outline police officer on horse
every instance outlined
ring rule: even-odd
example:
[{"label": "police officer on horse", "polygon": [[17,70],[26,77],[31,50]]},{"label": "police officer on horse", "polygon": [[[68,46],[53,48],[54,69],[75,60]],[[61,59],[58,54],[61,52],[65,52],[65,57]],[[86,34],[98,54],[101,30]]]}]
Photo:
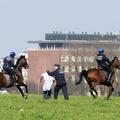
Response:
[{"label": "police officer on horse", "polygon": [[49,75],[54,77],[56,81],[56,85],[54,89],[54,99],[57,99],[58,95],[60,89],[62,89],[62,90],[64,97],[65,100],[68,100],[69,98],[67,90],[67,85],[65,84],[67,84],[65,80],[65,76],[64,73],[60,67],[60,65],[59,64],[55,64],[54,66],[55,70],[49,73]]},{"label": "police officer on horse", "polygon": [[107,56],[103,53],[105,52],[104,48],[100,48],[99,47],[98,52],[96,59],[98,66],[99,67],[100,67],[105,71],[107,71],[108,75],[107,80],[109,83],[111,78],[112,72],[109,66],[110,65],[110,61],[108,57],[105,57]]},{"label": "police officer on horse", "polygon": [[15,67],[14,60],[16,53],[14,52],[10,52],[10,55],[5,57],[3,61],[3,69],[6,73],[10,75],[11,84],[15,84],[14,85],[16,84],[16,80],[14,70]]}]

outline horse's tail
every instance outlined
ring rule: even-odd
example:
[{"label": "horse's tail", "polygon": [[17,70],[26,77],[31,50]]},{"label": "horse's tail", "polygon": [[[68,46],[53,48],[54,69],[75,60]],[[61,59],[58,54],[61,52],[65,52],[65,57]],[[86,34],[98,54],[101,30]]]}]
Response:
[{"label": "horse's tail", "polygon": [[79,77],[79,81],[74,84],[76,85],[80,84],[83,78],[83,76],[86,80],[88,73],[89,72],[85,70],[81,70],[83,71],[81,72]]}]

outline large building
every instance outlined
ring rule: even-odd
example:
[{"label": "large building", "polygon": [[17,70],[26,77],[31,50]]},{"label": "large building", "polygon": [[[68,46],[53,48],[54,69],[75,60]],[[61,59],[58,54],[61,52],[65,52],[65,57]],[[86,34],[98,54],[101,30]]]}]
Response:
[{"label": "large building", "polygon": [[[45,70],[46,69],[53,70],[53,68],[54,64],[59,63],[63,67],[64,71],[66,74],[66,79],[68,83],[69,89],[70,87],[69,92],[71,94],[87,94],[87,89],[84,89],[84,87],[86,88],[88,87],[87,84],[83,83],[84,85],[81,86],[82,89],[79,90],[78,87],[74,86],[74,83],[77,79],[78,81],[79,74],[82,69],[86,69],[92,67],[96,67],[95,57],[97,53],[97,49],[101,47],[105,48],[106,52],[110,59],[112,59],[112,57],[117,56],[118,56],[120,60],[120,42],[117,35],[113,35],[111,34],[106,37],[110,39],[95,39],[97,40],[91,38],[86,40],[87,35],[86,33],[86,37],[83,39],[77,39],[76,41],[75,33],[72,41],[68,36],[69,39],[64,39],[63,35],[67,35],[65,34],[59,34],[59,36],[57,32],[58,37],[55,40],[52,34],[46,34],[46,40],[32,41],[28,41],[28,43],[34,44],[38,44],[40,48],[36,49],[30,49],[28,52],[29,69],[29,73],[28,78],[31,84],[31,91],[38,92],[39,92],[39,88],[41,88],[41,86],[39,86],[39,80],[41,76],[41,75]],[[77,34],[76,36],[81,36]],[[106,35],[101,35],[104,36]],[[117,75],[118,77],[118,72]]]}]

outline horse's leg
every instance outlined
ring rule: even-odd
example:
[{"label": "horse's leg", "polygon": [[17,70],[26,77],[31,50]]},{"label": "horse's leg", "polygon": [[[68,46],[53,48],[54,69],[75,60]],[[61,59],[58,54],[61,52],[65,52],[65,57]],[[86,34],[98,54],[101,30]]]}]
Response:
[{"label": "horse's leg", "polygon": [[98,95],[98,93],[96,89],[95,89],[98,84],[94,84],[93,86],[93,90],[95,93],[97,97]]},{"label": "horse's leg", "polygon": [[87,80],[90,90],[89,90],[94,99],[95,99],[95,95],[93,93],[92,87],[92,83],[91,82]]},{"label": "horse's leg", "polygon": [[24,96],[24,94],[20,86],[21,85],[16,85],[16,86],[21,94],[22,96],[23,98]]},{"label": "horse's leg", "polygon": [[28,94],[28,87],[26,83],[22,82],[19,83],[20,86],[24,86],[25,90],[25,92],[24,96],[27,100]]},{"label": "horse's leg", "polygon": [[113,86],[111,84],[109,87],[108,96],[107,94],[107,99],[109,99],[112,94],[112,93],[114,90]]},{"label": "horse's leg", "polygon": [[92,89],[95,93],[97,98],[98,94],[98,93],[94,87],[92,87]]},{"label": "horse's leg", "polygon": [[[93,86],[90,86],[90,91],[94,99],[98,96],[98,93]],[[96,95],[94,95],[93,91],[94,91]]]},{"label": "horse's leg", "polygon": [[89,90],[94,99],[96,98],[94,94],[93,95],[93,91],[90,87],[90,90]]},{"label": "horse's leg", "polygon": [[25,90],[26,88],[26,92],[28,95],[28,88],[27,84],[24,84]]},{"label": "horse's leg", "polygon": [[25,87],[26,94],[25,95],[26,100],[28,96],[28,88],[27,84],[23,84],[24,88]]},{"label": "horse's leg", "polygon": [[[94,99],[98,96],[98,93],[95,89],[92,83],[92,81],[91,83],[88,79],[87,81],[88,83],[90,88],[90,92]],[[94,91],[96,95],[94,95],[93,91]]]}]

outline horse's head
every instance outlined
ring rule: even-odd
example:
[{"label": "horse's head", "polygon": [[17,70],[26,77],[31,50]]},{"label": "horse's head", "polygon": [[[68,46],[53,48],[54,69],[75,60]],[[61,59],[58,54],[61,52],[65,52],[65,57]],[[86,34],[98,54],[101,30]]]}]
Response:
[{"label": "horse's head", "polygon": [[111,67],[115,68],[120,69],[120,62],[118,58],[118,57],[115,56],[111,62]]},{"label": "horse's head", "polygon": [[20,68],[24,67],[26,69],[30,66],[28,65],[27,60],[24,55],[21,55],[20,58],[19,57],[16,63],[16,68]]}]

